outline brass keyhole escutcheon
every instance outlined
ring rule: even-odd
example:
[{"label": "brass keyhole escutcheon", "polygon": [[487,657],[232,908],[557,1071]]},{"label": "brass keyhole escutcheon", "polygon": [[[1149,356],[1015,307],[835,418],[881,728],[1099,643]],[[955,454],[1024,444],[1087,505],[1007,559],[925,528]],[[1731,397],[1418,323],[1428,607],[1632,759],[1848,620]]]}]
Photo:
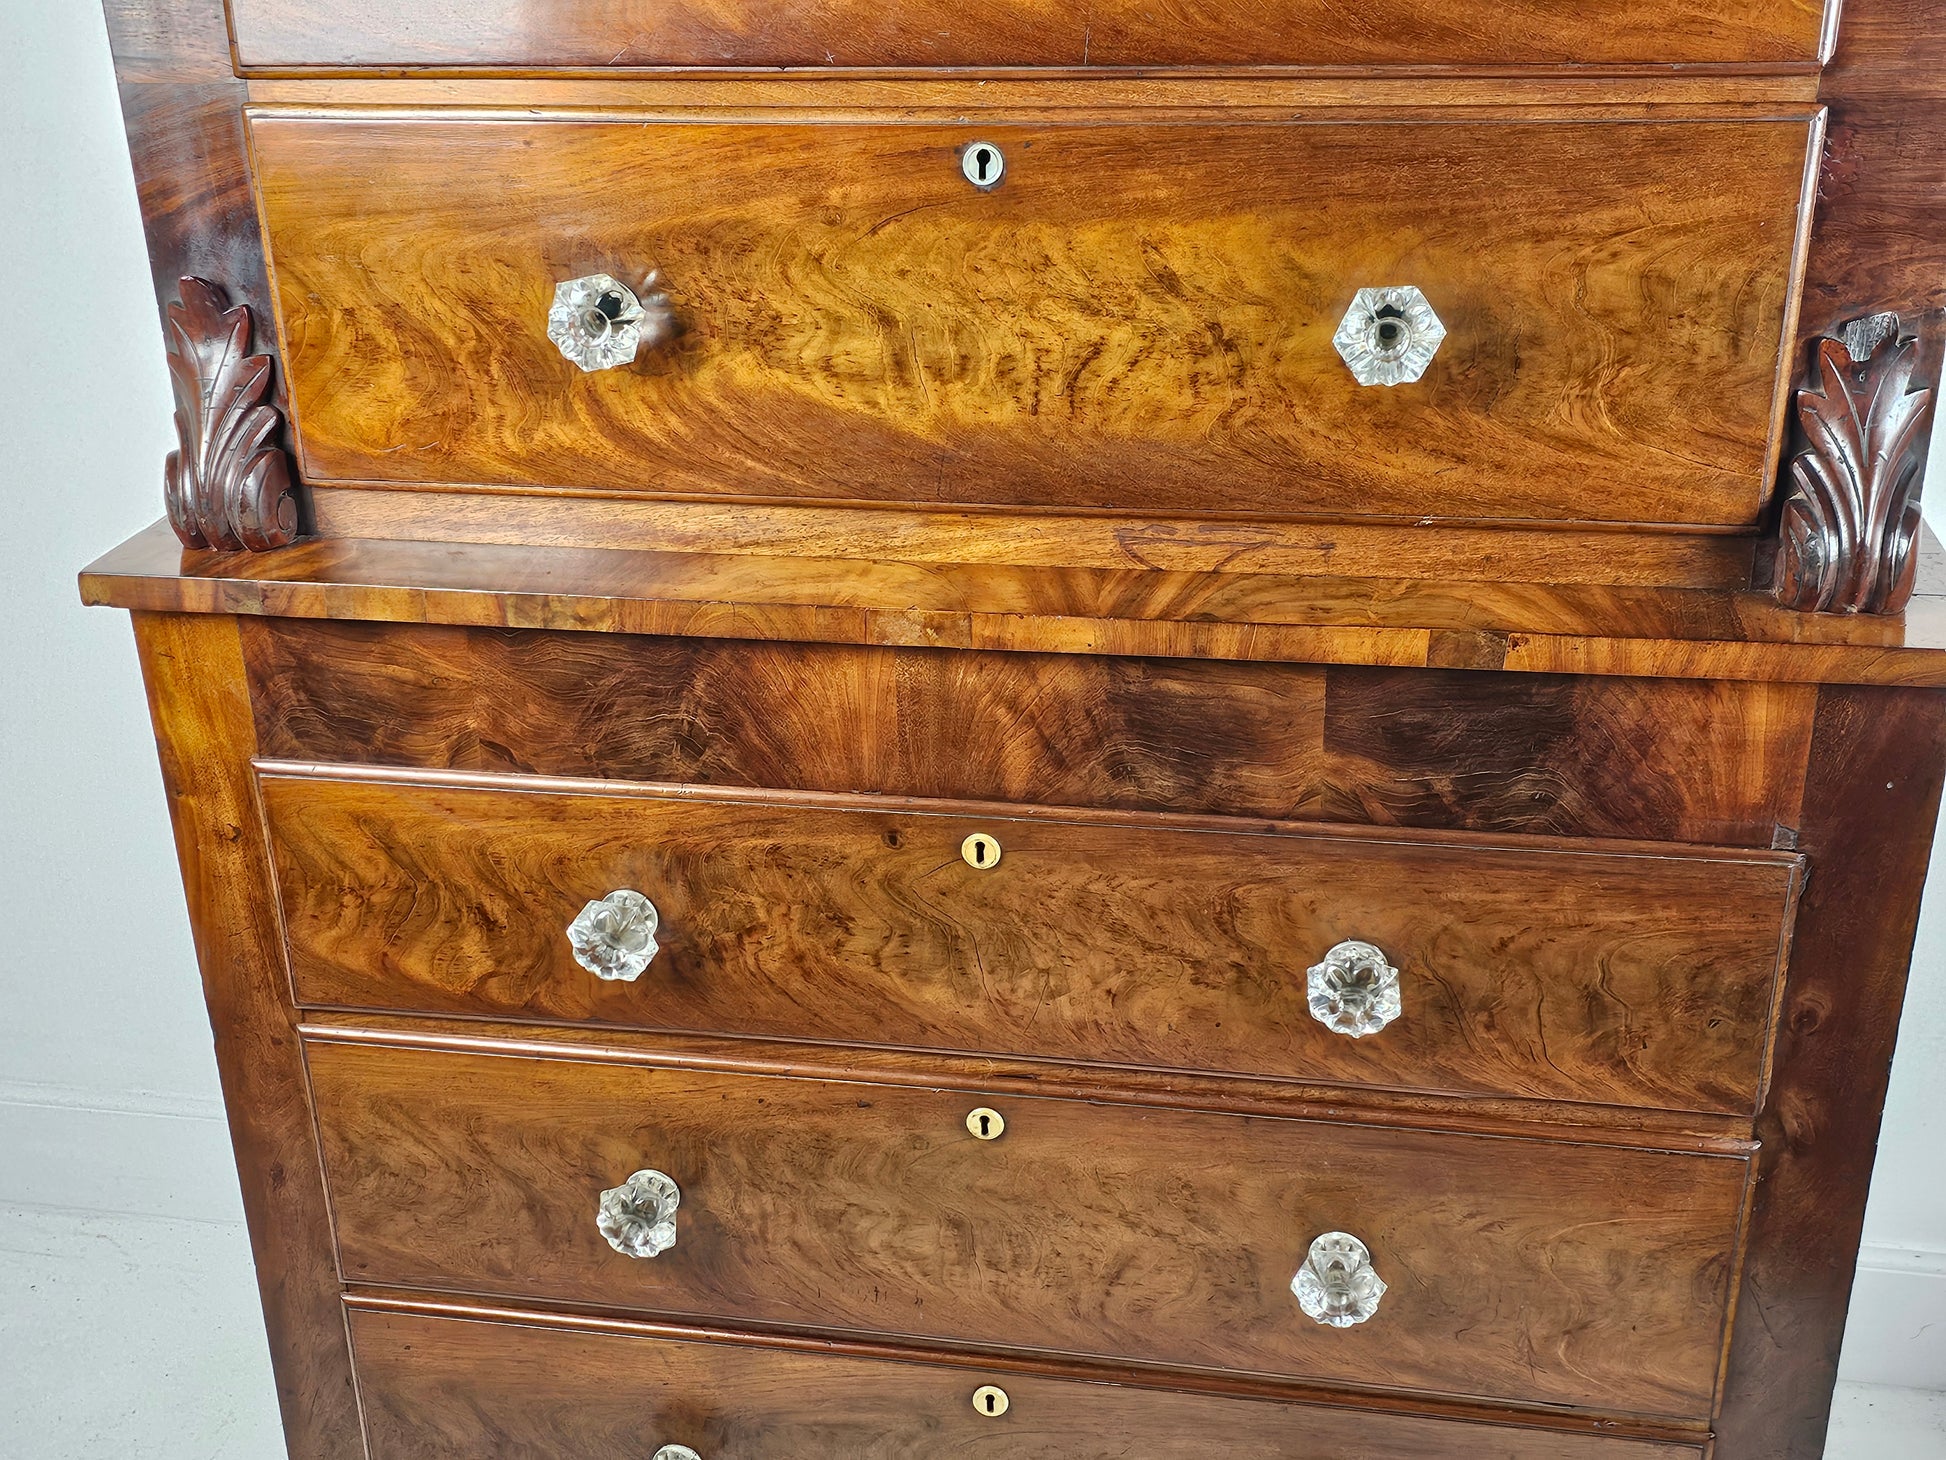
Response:
[{"label": "brass keyhole escutcheon", "polygon": [[960,848],[963,861],[977,870],[989,870],[998,864],[1002,854],[1000,843],[993,836],[983,833],[974,833],[965,838]]},{"label": "brass keyhole escutcheon", "polygon": [[985,1385],[975,1391],[973,1397],[973,1405],[976,1411],[983,1416],[996,1418],[1006,1413],[1010,1404],[1009,1397],[1005,1391],[997,1386]]},{"label": "brass keyhole escutcheon", "polygon": [[998,1112],[990,1108],[982,1107],[970,1111],[966,1119],[966,1127],[975,1138],[985,1141],[997,1140],[1005,1131],[1005,1120]]}]

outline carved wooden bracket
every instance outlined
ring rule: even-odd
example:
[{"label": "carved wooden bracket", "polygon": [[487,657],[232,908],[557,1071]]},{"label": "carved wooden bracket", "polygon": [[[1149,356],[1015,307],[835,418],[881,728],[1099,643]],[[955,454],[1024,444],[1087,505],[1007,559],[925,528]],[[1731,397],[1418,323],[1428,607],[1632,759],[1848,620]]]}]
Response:
[{"label": "carved wooden bracket", "polygon": [[1921,495],[1934,392],[1911,385],[1920,358],[1917,338],[1902,335],[1897,315],[1880,314],[1847,323],[1840,336],[1817,341],[1818,383],[1797,392],[1797,408],[1805,448],[1789,462],[1790,488],[1783,504],[1775,577],[1776,599],[1787,607],[1816,612],[1896,613],[1905,607],[1915,583]]},{"label": "carved wooden bracket", "polygon": [[169,521],[186,547],[262,551],[287,545],[299,535],[301,519],[299,488],[287,454],[277,442],[284,424],[281,413],[266,401],[273,363],[268,355],[249,353],[252,324],[247,306],[226,307],[222,291],[207,281],[187,276],[180,281],[180,303],[167,305],[167,348],[177,407],[175,421],[180,448],[169,455],[165,471],[165,496]]}]

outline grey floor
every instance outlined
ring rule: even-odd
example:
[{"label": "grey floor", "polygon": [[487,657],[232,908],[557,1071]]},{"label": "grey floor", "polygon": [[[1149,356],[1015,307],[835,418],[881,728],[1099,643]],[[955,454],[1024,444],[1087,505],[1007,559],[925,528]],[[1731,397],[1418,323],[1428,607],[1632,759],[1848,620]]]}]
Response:
[{"label": "grey floor", "polygon": [[[0,1207],[0,1456],[8,1460],[266,1460],[281,1453],[263,1338],[241,1230],[234,1225],[129,1216],[78,1217],[69,1211]],[[1946,1452],[1946,1395],[1849,1384],[1841,1388],[1827,1460],[1939,1460]]]}]

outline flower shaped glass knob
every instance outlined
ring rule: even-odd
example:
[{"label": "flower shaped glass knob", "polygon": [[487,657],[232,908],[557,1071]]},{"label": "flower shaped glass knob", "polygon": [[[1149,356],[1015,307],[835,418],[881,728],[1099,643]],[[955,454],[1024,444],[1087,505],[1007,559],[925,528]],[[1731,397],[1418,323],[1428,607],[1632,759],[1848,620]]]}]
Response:
[{"label": "flower shaped glass knob", "polygon": [[634,981],[645,971],[660,949],[655,936],[660,917],[653,903],[641,893],[623,888],[585,905],[566,930],[577,962],[603,980]]},{"label": "flower shaped glass knob", "polygon": [[640,294],[609,274],[596,274],[558,284],[548,318],[548,334],[564,357],[588,373],[632,363],[643,346],[655,346],[674,336],[675,318],[669,299],[656,288],[657,275],[651,271]]},{"label": "flower shaped glass knob", "polygon": [[646,1169],[635,1172],[621,1186],[602,1191],[598,1211],[598,1228],[611,1247],[630,1258],[652,1258],[671,1248],[676,1240],[676,1217],[681,1192],[673,1179],[658,1170]]},{"label": "flower shaped glass knob", "polygon": [[1446,330],[1419,289],[1411,285],[1359,289],[1332,342],[1360,385],[1396,385],[1419,381],[1445,337]]},{"label": "flower shaped glass knob", "polygon": [[1304,1313],[1321,1324],[1343,1329],[1373,1318],[1387,1289],[1371,1264],[1369,1251],[1361,1241],[1345,1232],[1327,1232],[1312,1243],[1306,1260],[1290,1284]]},{"label": "flower shaped glass knob", "polygon": [[701,1460],[700,1455],[695,1450],[683,1445],[672,1444],[658,1448],[651,1460]]},{"label": "flower shaped glass knob", "polygon": [[1344,941],[1330,949],[1321,962],[1307,969],[1308,1006],[1313,1017],[1333,1031],[1358,1039],[1379,1032],[1402,1013],[1399,974],[1378,947],[1361,941]]}]

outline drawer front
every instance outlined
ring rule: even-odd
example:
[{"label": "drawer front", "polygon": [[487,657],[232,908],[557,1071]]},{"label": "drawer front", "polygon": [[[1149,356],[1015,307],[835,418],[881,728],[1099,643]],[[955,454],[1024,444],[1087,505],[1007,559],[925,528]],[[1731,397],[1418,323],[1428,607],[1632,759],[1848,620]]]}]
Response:
[{"label": "drawer front", "polygon": [[[1796,873],[1793,859],[1763,853],[1656,851],[1237,830],[1128,817],[996,816],[801,798],[586,793],[268,774],[262,789],[300,1004],[569,1021],[1199,1069],[1310,1080],[1732,1113],[1754,1113]],[[646,895],[658,916],[653,962],[594,971],[580,963],[566,931],[586,905],[620,890]],[[1376,946],[1385,966],[1339,953],[1351,941]]]},{"label": "drawer front", "polygon": [[[595,1456],[646,1457],[663,1444],[685,1444],[707,1460],[1123,1460],[1198,1460],[1220,1454],[1264,1460],[1695,1460],[1700,1447],[1226,1397],[873,1358],[857,1358],[724,1342],[440,1318],[405,1312],[353,1310],[350,1321],[372,1460],[585,1460]],[[1008,1407],[996,1417],[976,1412],[972,1396],[985,1384],[1004,1390]]]},{"label": "drawer front", "polygon": [[1814,62],[1823,8],[1814,0],[1584,0],[1566,6],[1539,0],[1478,0],[1458,8],[1423,0],[1366,0],[1354,10],[1322,0],[1202,0],[1161,6],[1141,0],[1096,0],[1085,8],[1053,0],[994,0],[973,9],[944,0],[829,0],[817,5],[768,0],[725,5],[715,0],[471,0],[229,0],[239,58],[248,67],[448,66],[453,67],[1096,67],[1273,63],[1314,65],[1427,64],[1543,65],[1582,62]]},{"label": "drawer front", "polygon": [[[1810,120],[1257,124],[745,123],[324,117],[256,116],[253,144],[303,463],[310,479],[622,489],[667,496],[1051,506],[1155,512],[1750,525],[1764,502]],[[653,267],[676,333],[625,366],[585,372],[547,334],[557,283],[604,273],[637,283]],[[1361,288],[1417,287],[1446,333],[1415,383],[1360,385],[1333,341]],[[962,175],[962,153],[979,140],[1005,157],[999,186],[982,192]]]},{"label": "drawer front", "polygon": [[[341,1035],[308,1051],[343,1271],[349,1281],[1059,1352],[1698,1420],[1708,1414],[1722,1338],[1747,1166],[1742,1158],[1401,1130],[906,1087],[361,1044]],[[1340,1230],[1362,1240],[1387,1291],[1370,1321],[1338,1329],[1307,1318],[1290,1286],[1316,1238]],[[601,1200],[639,1171],[660,1171],[680,1189],[674,1245],[655,1257],[626,1257],[598,1229]],[[1005,1123],[997,1140],[972,1135],[984,1104]]]}]

